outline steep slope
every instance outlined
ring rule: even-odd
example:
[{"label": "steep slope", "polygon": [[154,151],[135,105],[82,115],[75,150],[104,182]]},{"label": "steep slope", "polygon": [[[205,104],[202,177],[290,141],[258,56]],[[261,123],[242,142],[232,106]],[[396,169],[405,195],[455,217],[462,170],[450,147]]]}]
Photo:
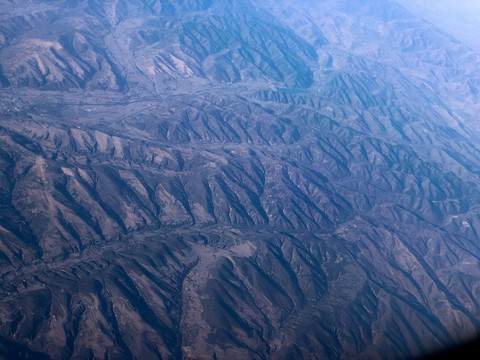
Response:
[{"label": "steep slope", "polygon": [[321,2],[302,6],[288,1],[104,1],[3,1],[0,18],[1,110],[0,127],[0,355],[6,358],[219,359],[409,358],[468,339],[480,331],[479,278],[480,135],[475,117],[478,109],[478,54],[392,2],[370,0]]},{"label": "steep slope", "polygon": [[149,90],[164,87],[166,82],[186,78],[194,82],[237,82],[241,80],[270,80],[282,82],[291,86],[307,87],[312,84],[313,74],[308,64],[316,61],[316,50],[297,36],[289,28],[280,27],[257,11],[246,2],[209,1],[204,3],[177,2],[170,4],[163,2],[148,2],[106,1],[95,4],[88,2],[71,3],[65,2],[48,6],[42,2],[25,2],[23,9],[21,3],[5,4],[0,31],[4,44],[0,59],[5,83],[12,86],[58,90],[77,88],[88,89],[123,90],[127,84]]}]

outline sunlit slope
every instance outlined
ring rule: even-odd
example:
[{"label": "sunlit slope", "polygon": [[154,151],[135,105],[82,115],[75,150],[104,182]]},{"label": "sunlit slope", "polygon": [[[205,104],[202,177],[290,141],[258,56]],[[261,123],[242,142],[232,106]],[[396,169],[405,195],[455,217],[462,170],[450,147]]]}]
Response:
[{"label": "sunlit slope", "polygon": [[146,2],[107,1],[95,4],[62,2],[56,5],[40,2],[28,3],[23,10],[19,2],[5,6],[0,27],[2,75],[4,85],[55,90],[66,90],[74,88],[122,91],[127,86],[161,90],[167,82],[185,78],[195,83],[254,81],[276,81],[292,86],[308,87],[313,82],[313,73],[309,66],[315,62],[317,56],[314,47],[297,37],[292,30],[277,25],[266,14],[257,12],[251,5],[237,2],[210,1],[203,4],[191,4],[184,2],[150,4]]}]

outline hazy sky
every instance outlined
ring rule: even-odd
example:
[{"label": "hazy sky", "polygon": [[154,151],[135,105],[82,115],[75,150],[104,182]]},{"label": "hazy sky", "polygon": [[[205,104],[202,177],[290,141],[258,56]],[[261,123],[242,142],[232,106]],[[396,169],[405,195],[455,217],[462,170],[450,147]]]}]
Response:
[{"label": "hazy sky", "polygon": [[480,0],[397,0],[397,2],[414,12],[418,15],[433,23],[440,28],[450,33],[458,39],[463,41],[480,52]]}]

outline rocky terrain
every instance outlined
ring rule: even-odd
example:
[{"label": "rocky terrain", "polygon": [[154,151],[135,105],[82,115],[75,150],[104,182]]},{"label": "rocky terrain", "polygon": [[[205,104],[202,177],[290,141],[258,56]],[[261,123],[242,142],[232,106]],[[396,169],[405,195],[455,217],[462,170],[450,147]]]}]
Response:
[{"label": "rocky terrain", "polygon": [[476,337],[480,330],[480,127],[479,122],[480,54],[393,1],[367,0],[306,1],[301,4],[288,0],[120,0],[0,1],[0,357],[7,359],[410,359]]}]

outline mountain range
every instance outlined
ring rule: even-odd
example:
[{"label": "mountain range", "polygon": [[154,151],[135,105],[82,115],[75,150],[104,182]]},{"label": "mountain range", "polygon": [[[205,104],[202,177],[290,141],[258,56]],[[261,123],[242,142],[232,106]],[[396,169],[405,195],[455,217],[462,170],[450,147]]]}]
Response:
[{"label": "mountain range", "polygon": [[394,0],[339,0],[294,2],[290,0],[40,0],[0,0],[0,358],[15,359],[411,359],[475,338],[480,332],[480,130],[479,115],[480,53]]}]

